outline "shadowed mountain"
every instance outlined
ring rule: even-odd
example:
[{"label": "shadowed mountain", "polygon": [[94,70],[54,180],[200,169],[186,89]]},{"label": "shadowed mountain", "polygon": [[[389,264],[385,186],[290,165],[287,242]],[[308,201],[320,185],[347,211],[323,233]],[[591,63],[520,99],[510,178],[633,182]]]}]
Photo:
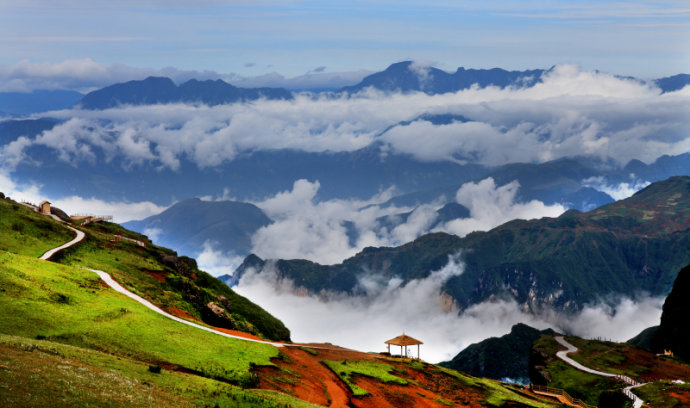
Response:
[{"label": "shadowed mountain", "polygon": [[651,330],[651,341],[650,343],[652,350],[659,352],[666,350],[670,350],[678,357],[682,359],[686,362],[690,363],[690,326],[688,326],[688,317],[690,314],[690,293],[690,264],[679,272],[671,291],[664,303],[660,326],[648,329],[640,335],[643,335]]},{"label": "shadowed mountain", "polygon": [[139,221],[132,221],[122,224],[128,229],[157,236],[156,242],[161,245],[169,247],[186,254],[197,254],[203,247],[206,242],[213,244],[226,252],[230,252],[243,256],[251,251],[251,237],[258,229],[271,223],[270,219],[257,207],[251,204],[231,201],[203,201],[197,198],[192,198],[177,203],[161,213]]},{"label": "shadowed mountain", "polygon": [[498,337],[492,337],[471,345],[467,347],[459,353],[450,361],[440,363],[439,365],[478,376],[496,379],[510,379],[526,383],[529,379],[529,357],[533,342],[543,335],[551,335],[555,332],[551,329],[539,330],[524,324],[520,323],[513,326],[508,334]]},{"label": "shadowed mountain", "polygon": [[249,258],[234,272],[237,279],[250,268],[260,271],[268,265],[275,270],[277,278],[291,279],[297,287],[311,293],[326,291],[354,294],[363,292],[358,282],[363,277],[383,281],[396,277],[406,282],[427,277],[433,271],[441,269],[456,253],[464,263],[464,272],[447,280],[442,290],[452,298],[460,310],[494,298],[512,298],[524,309],[537,314],[544,306],[565,311],[578,311],[583,305],[617,294],[633,296],[644,291],[652,295],[666,295],[670,289],[678,269],[690,261],[690,177],[675,177],[651,185],[627,199],[584,213],[572,209],[557,218],[544,218],[537,220],[514,220],[486,232],[474,232],[463,238],[442,233],[428,234],[400,247],[368,248],[339,264],[327,266],[304,260],[279,260],[268,263],[254,256]]},{"label": "shadowed mountain", "polygon": [[545,70],[509,71],[498,68],[488,69],[466,69],[462,67],[458,68],[456,72],[451,74],[433,67],[418,65],[411,61],[405,61],[392,64],[385,70],[365,77],[360,83],[350,87],[344,87],[341,91],[354,93],[370,87],[387,92],[409,92],[420,91],[430,94],[439,94],[467,89],[476,84],[480,87],[495,86],[503,88],[509,86],[529,87],[538,82]]},{"label": "shadowed mountain", "polygon": [[105,109],[115,107],[119,105],[138,105],[180,103],[206,104],[210,106],[262,99],[292,99],[292,93],[284,89],[278,88],[239,88],[231,85],[221,80],[213,80],[200,81],[193,79],[186,82],[178,87],[171,79],[162,77],[149,77],[144,80],[137,80],[113,85],[91,92],[83,97],[80,104],[83,109]]},{"label": "shadowed mountain", "polygon": [[673,76],[656,79],[654,82],[664,93],[676,91],[681,89],[690,84],[690,74],[678,74]]}]

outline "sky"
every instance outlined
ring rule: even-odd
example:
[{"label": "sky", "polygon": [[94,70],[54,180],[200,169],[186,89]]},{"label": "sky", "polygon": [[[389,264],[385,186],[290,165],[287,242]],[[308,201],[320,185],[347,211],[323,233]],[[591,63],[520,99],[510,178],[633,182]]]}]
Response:
[{"label": "sky", "polygon": [[427,61],[452,72],[458,67],[522,69],[547,68],[556,64],[575,64],[586,70],[596,69],[616,74],[652,78],[690,71],[690,3],[681,0],[620,2],[579,0],[575,1],[529,0],[468,1],[430,0],[381,0],[328,2],[312,0],[223,1],[219,0],[184,1],[180,0],[0,0],[0,71],[28,64],[58,64],[65,61],[82,61],[65,69],[78,71],[93,62],[105,69],[113,65],[157,70],[169,68],[196,72],[198,77],[209,73],[253,77],[276,73],[288,77],[312,74],[382,70],[391,63],[403,60]]}]

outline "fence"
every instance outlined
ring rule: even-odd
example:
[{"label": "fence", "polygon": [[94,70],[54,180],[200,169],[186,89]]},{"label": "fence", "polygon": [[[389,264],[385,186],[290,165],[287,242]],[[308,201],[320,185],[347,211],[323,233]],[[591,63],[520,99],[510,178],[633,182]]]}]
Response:
[{"label": "fence", "polygon": [[551,387],[532,384],[531,387],[532,391],[538,394],[547,394],[553,396],[560,396],[565,400],[568,405],[575,406],[583,408],[596,408],[598,406],[590,405],[581,400],[576,399],[571,396],[564,390],[556,388]]},{"label": "fence", "polygon": [[112,240],[113,242],[126,241],[132,242],[142,247],[146,247],[146,243],[142,241],[122,236],[123,235],[115,234]]}]

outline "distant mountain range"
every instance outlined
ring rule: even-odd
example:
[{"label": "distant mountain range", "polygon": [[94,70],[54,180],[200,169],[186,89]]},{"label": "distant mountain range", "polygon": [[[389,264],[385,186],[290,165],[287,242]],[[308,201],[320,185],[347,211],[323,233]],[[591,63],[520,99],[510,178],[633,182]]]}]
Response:
[{"label": "distant mountain range", "polygon": [[[486,168],[476,180],[492,176],[498,186],[517,180],[520,184],[517,198],[519,202],[539,200],[547,204],[561,203],[568,209],[589,210],[614,201],[608,194],[583,185],[583,180],[604,174],[614,183],[629,180],[629,171],[633,170],[645,176],[645,180],[655,180],[666,174],[690,174],[690,153],[679,156],[661,158],[649,166],[635,161],[621,170],[604,173],[586,165],[581,160],[565,159],[539,164],[515,164],[503,166],[491,171]],[[259,228],[272,222],[258,207],[242,202],[231,202],[217,203],[195,199],[178,202],[164,212],[139,221],[133,221],[123,224],[128,228],[142,233],[159,229],[156,241],[185,254],[199,254],[205,242],[214,243],[216,249],[239,256],[249,255],[251,248],[251,237]],[[413,207],[433,202],[438,203],[436,220],[429,226],[428,231],[455,219],[468,218],[472,215],[467,208],[454,201],[456,192],[471,172],[465,175],[454,173],[458,184],[405,194],[395,197],[380,206],[385,207],[392,205]],[[397,213],[377,219],[378,224],[390,231],[407,221],[413,212]],[[347,221],[343,223],[351,246],[355,246],[359,235],[353,222]],[[267,178],[255,182],[267,184],[278,181],[280,172],[275,172],[273,181],[269,178],[271,166],[268,161],[257,161],[257,165],[263,163]],[[340,180],[347,181],[347,173],[330,182],[324,168],[314,167],[320,171],[321,182],[325,185],[333,184]],[[320,196],[324,198],[357,192],[349,191],[333,192],[324,186],[326,193]],[[425,171],[422,164],[416,164],[420,185],[424,184]],[[375,174],[368,179],[364,175],[349,182],[361,180],[360,187],[367,188],[365,182],[377,179]],[[245,173],[250,179],[262,173],[259,167]],[[177,189],[186,184],[186,178],[180,175],[176,182]],[[434,180],[430,178],[426,181],[427,185],[448,179]],[[190,186],[196,186],[207,181],[200,179],[197,184],[189,180]],[[427,163],[427,171],[433,172],[435,167]],[[193,217],[202,220],[195,224],[191,222]],[[285,181],[286,189],[290,181],[289,177]],[[363,164],[359,171],[369,168]],[[146,180],[148,175],[141,175],[142,180]],[[371,164],[385,165],[379,161]],[[287,173],[289,162],[285,160]],[[194,191],[191,187],[185,191]],[[329,167],[337,171],[337,167]]]},{"label": "distant mountain range", "polygon": [[411,60],[392,64],[383,71],[372,74],[366,77],[359,83],[350,87],[343,87],[343,91],[352,93],[370,87],[385,91],[393,92],[398,91],[402,92],[421,91],[430,94],[437,94],[460,91],[476,85],[481,88],[489,86],[505,87],[510,86],[529,87],[538,82],[545,71],[540,69],[523,71],[507,71],[499,68],[489,69],[466,69],[462,67],[458,68],[456,72],[452,74],[430,66],[421,66]]},{"label": "distant mountain range", "polygon": [[[429,66],[420,65],[412,61],[403,61],[391,65],[383,71],[372,74],[366,77],[358,84],[343,88],[342,92],[355,93],[367,88],[371,88],[388,92],[423,92],[429,94],[440,94],[468,89],[475,85],[481,88],[492,86],[503,88],[507,87],[526,88],[531,87],[542,81],[542,76],[551,70],[538,69],[521,71],[508,71],[500,68],[486,69],[466,69],[462,67],[451,73]],[[656,79],[651,81],[665,93],[679,90],[690,83],[690,74],[679,74],[673,76]]]},{"label": "distant mountain range", "polygon": [[442,233],[428,234],[400,247],[388,248],[368,248],[340,264],[322,265],[306,260],[274,260],[269,263],[251,254],[234,273],[233,279],[237,280],[250,269],[261,272],[268,264],[275,271],[278,279],[291,279],[297,288],[314,294],[324,291],[347,294],[363,293],[359,281],[363,278],[385,281],[395,277],[407,282],[425,277],[447,264],[451,256],[460,253],[465,272],[444,282],[443,291],[451,297],[460,310],[493,298],[514,298],[524,310],[537,313],[545,307],[574,312],[588,304],[612,294],[631,296],[643,291],[653,295],[667,295],[679,269],[690,261],[690,177],[674,177],[651,185],[627,199],[584,213],[574,210],[568,211],[560,217],[526,221],[514,220],[489,231],[472,233],[463,238]]},{"label": "distant mountain range", "polygon": [[[222,80],[190,80],[178,86],[168,77],[149,77],[143,80],[135,80],[111,85],[84,95],[75,91],[59,90],[38,90],[31,93],[9,92],[0,92],[0,115],[17,116],[70,108],[77,105],[85,109],[105,109],[123,105],[135,105],[181,103],[201,103],[212,106],[261,99],[293,99],[293,93],[287,89],[266,87],[244,88],[234,86]],[[423,92],[429,94],[439,94],[459,91],[475,86],[481,88],[492,86],[503,88],[510,86],[521,88],[533,86],[542,81],[542,76],[551,70],[541,69],[510,71],[499,68],[487,69],[467,69],[460,67],[452,73],[411,61],[403,61],[392,64],[384,70],[367,76],[356,84],[344,87],[334,92],[354,93],[370,88],[388,92]],[[690,74],[679,74],[649,81],[665,92],[677,91],[690,83]]]},{"label": "distant mountain range", "polygon": [[178,86],[171,79],[162,77],[150,77],[140,81],[133,81],[112,85],[99,90],[88,93],[80,102],[80,106],[85,109],[105,109],[115,107],[119,105],[136,105],[182,103],[203,103],[211,106],[256,100],[261,98],[270,99],[293,99],[292,93],[284,89],[278,88],[239,88],[231,85],[221,80],[213,80],[200,81],[192,79]]}]

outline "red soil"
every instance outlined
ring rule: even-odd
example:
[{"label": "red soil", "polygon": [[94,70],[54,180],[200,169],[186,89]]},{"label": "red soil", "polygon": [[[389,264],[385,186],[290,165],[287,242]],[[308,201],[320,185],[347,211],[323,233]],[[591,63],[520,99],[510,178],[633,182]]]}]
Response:
[{"label": "red soil", "polygon": [[679,406],[690,406],[690,391],[673,391],[668,394],[670,398],[673,398],[678,400],[680,404]]},{"label": "red soil", "polygon": [[[285,392],[312,403],[334,407],[382,408],[413,407],[447,407],[442,402],[450,403],[459,407],[480,407],[486,397],[480,388],[468,386],[436,369],[432,366],[426,366],[422,372],[409,368],[409,362],[402,362],[398,359],[385,358],[379,355],[364,353],[324,344],[310,344],[305,346],[318,353],[313,355],[301,349],[293,347],[285,347],[281,352],[281,357],[272,361],[279,367],[259,367],[255,371],[259,376],[259,388],[269,389]],[[397,368],[395,375],[408,381],[408,385],[384,384],[380,380],[363,376],[356,376],[354,380],[357,385],[370,393],[363,397],[354,397],[346,384],[320,361],[324,360],[358,360],[379,361]]]},{"label": "red soil", "polygon": [[213,329],[232,335],[255,340],[264,340],[254,335],[244,332],[217,327],[213,326],[211,326]]},{"label": "red soil", "polygon": [[157,280],[157,281],[164,282],[166,281],[166,278],[167,272],[163,271],[154,271],[144,270],[147,274]]},{"label": "red soil", "polygon": [[200,322],[201,321],[190,314],[186,311],[178,308],[172,307],[168,307],[167,310],[170,314],[174,315],[174,316],[189,320],[191,320],[196,322]]},{"label": "red soil", "polygon": [[[172,307],[168,307],[167,310],[172,315],[188,320],[200,323],[205,323],[190,314],[186,311],[178,308]],[[249,339],[258,340],[264,340],[251,334],[235,330],[232,330],[213,326],[209,326],[213,329],[219,331],[229,334]]]}]

